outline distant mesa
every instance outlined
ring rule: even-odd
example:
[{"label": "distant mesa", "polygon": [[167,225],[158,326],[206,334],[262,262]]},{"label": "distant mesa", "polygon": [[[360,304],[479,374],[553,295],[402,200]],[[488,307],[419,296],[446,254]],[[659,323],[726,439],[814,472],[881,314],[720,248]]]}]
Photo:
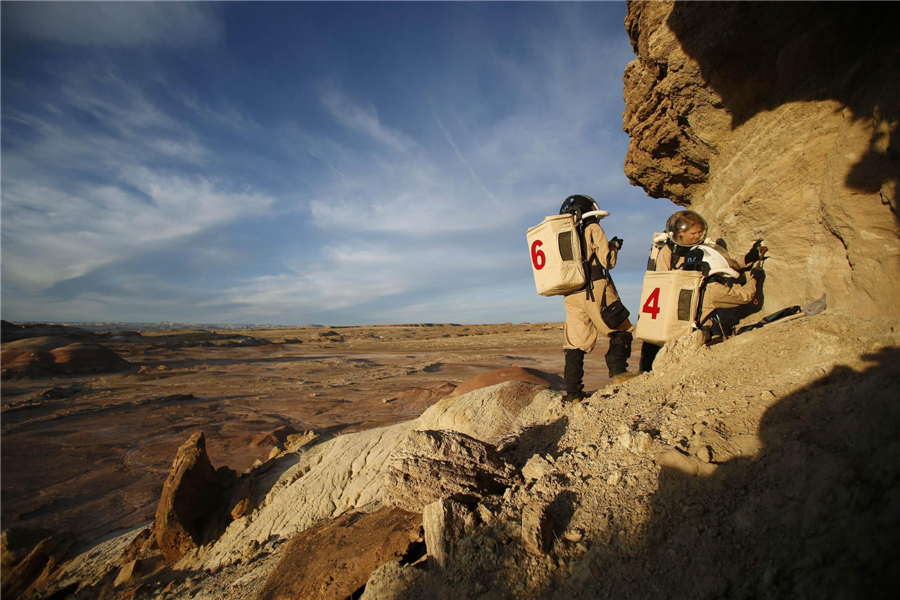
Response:
[{"label": "distant mesa", "polygon": [[510,367],[487,372],[460,384],[448,397],[456,397],[472,391],[510,381],[515,381],[538,384],[553,387],[564,387],[564,380],[558,375],[535,369],[519,367]]},{"label": "distant mesa", "polygon": [[23,339],[3,344],[0,360],[2,364],[2,379],[40,378],[57,375],[79,375],[95,373],[111,373],[137,370],[136,366],[123,359],[113,351],[90,342],[78,342],[62,337],[46,336]]}]

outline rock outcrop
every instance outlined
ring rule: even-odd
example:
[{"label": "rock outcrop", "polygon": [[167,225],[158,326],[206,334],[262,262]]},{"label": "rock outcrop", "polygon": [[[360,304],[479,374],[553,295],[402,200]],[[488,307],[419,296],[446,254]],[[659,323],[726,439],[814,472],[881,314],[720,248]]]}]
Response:
[{"label": "rock outcrop", "polygon": [[224,493],[235,480],[235,473],[224,467],[218,471],[213,469],[206,451],[205,438],[202,432],[196,432],[179,448],[171,471],[164,485],[161,498],[156,511],[155,530],[156,542],[166,560],[173,563],[178,561],[189,551],[216,538],[227,523],[229,497]]},{"label": "rock outcrop", "polygon": [[268,578],[256,600],[281,600],[291,598],[301,598],[311,600],[343,600],[353,597],[364,586],[374,570],[385,563],[408,560],[417,547],[422,545],[422,515],[395,508],[384,508],[372,513],[348,513],[334,520],[324,522],[297,535],[288,544],[278,565]]},{"label": "rock outcrop", "polygon": [[666,198],[702,213],[710,223],[711,238],[724,237],[733,251],[744,253],[755,239],[764,237],[770,248],[764,310],[769,312],[795,304],[807,304],[827,292],[829,307],[844,313],[900,320],[900,200],[897,187],[900,180],[900,46],[896,39],[892,4],[736,2],[718,3],[670,2],[630,2],[625,24],[638,58],[626,68],[624,82],[625,109],[622,128],[631,136],[624,172],[655,198]]},{"label": "rock outcrop", "polygon": [[19,528],[12,528],[2,532],[2,586],[0,592],[4,597],[15,598],[23,598],[38,591],[46,585],[66,558],[76,541],[75,537],[67,533],[54,533],[44,530],[30,530]]},{"label": "rock outcrop", "polygon": [[[622,384],[607,386],[579,405],[562,404],[561,394],[531,384],[509,382],[438,402],[416,421],[319,440],[255,468],[256,507],[231,522],[222,537],[190,551],[170,569],[168,577],[142,575],[136,561],[153,558],[129,548],[147,546],[144,528],[104,542],[67,563],[50,593],[68,588],[79,598],[107,597],[125,600],[144,584],[143,596],[168,600],[191,597],[254,598],[281,571],[291,590],[341,590],[338,571],[291,580],[291,560],[278,567],[292,539],[320,540],[349,527],[386,506],[390,467],[415,448],[424,474],[442,460],[463,465],[494,464],[501,473],[520,465],[526,477],[513,476],[500,497],[482,491],[446,489],[421,509],[428,560],[405,564],[392,552],[381,555],[387,561],[371,571],[362,596],[368,600],[419,598],[524,598],[769,597],[774,598],[830,596],[888,598],[900,582],[895,570],[900,494],[900,413],[895,399],[900,393],[900,335],[879,319],[856,319],[829,312],[774,324],[708,347],[684,343],[660,369]],[[316,564],[332,550],[318,540],[305,558]],[[464,414],[471,420],[464,435],[433,424],[464,424]],[[500,436],[500,414],[512,425]]]},{"label": "rock outcrop", "polygon": [[428,555],[438,566],[443,567],[456,558],[457,548],[462,538],[475,530],[476,522],[475,516],[468,506],[448,498],[441,498],[423,507],[422,513],[424,534]]},{"label": "rock outcrop", "polygon": [[412,432],[395,452],[388,466],[384,497],[387,503],[410,511],[421,512],[425,506],[440,499],[460,496],[476,498],[500,494],[520,479],[515,468],[503,459],[490,445],[459,432],[426,430]]}]

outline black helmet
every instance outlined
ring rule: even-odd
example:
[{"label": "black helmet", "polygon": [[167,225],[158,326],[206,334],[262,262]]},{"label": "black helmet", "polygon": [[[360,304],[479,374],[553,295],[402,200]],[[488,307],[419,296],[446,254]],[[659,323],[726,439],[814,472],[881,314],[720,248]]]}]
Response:
[{"label": "black helmet", "polygon": [[582,195],[572,195],[567,198],[561,206],[559,214],[564,214],[568,213],[575,214],[579,217],[584,214],[595,211],[599,211],[599,207],[595,201],[590,196]]}]

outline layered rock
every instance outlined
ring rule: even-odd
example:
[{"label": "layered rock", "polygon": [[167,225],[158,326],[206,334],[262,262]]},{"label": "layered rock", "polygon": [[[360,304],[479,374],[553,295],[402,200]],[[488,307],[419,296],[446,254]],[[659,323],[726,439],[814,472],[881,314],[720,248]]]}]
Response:
[{"label": "layered rock", "polygon": [[394,454],[388,466],[385,490],[385,502],[412,511],[421,512],[425,506],[440,499],[461,496],[479,498],[485,495],[501,494],[519,479],[516,469],[502,458],[490,445],[468,436],[454,431],[425,431],[412,431]]},{"label": "layered rock", "polygon": [[810,302],[827,292],[830,308],[843,312],[900,320],[900,281],[900,208],[897,191],[900,176],[900,85],[900,55],[889,4],[740,2],[736,3],[629,2],[626,24],[637,58],[625,70],[623,128],[631,137],[624,169],[629,178],[655,198],[666,198],[702,213],[710,223],[712,238],[723,236],[736,252],[745,252],[756,238],[764,238],[771,249],[765,293],[765,310]]}]

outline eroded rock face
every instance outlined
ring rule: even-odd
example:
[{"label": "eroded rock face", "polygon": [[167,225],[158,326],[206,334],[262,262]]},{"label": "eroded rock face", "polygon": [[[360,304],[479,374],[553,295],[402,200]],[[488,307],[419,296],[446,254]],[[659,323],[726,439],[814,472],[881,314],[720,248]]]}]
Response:
[{"label": "eroded rock face", "polygon": [[300,533],[290,541],[280,562],[258,595],[256,600],[280,600],[286,598],[300,598],[322,600],[343,600],[350,597],[362,587],[376,568],[388,562],[398,562],[409,554],[416,545],[422,542],[422,516],[395,508],[383,508],[370,514],[354,512],[320,524]]},{"label": "eroded rock face", "polygon": [[625,68],[623,129],[632,137],[624,169],[630,180],[656,198],[666,198],[702,213],[709,220],[711,238],[724,237],[735,254],[744,253],[756,238],[765,238],[770,249],[764,311],[811,302],[827,291],[830,308],[841,312],[899,320],[900,222],[897,189],[900,178],[900,56],[889,5],[861,5],[854,3],[710,3],[630,2],[626,24],[637,58]]},{"label": "eroded rock face", "polygon": [[389,504],[420,513],[425,506],[439,499],[460,496],[480,497],[493,494],[499,494],[519,479],[516,469],[499,456],[494,448],[476,439],[455,431],[411,431],[401,448],[394,454],[388,467],[385,489],[385,501]]},{"label": "eroded rock face", "polygon": [[198,430],[179,448],[171,471],[164,485],[162,495],[156,512],[155,533],[158,546],[167,561],[176,562],[190,550],[209,541],[219,533],[227,523],[222,523],[227,514],[229,497],[224,491],[234,479],[234,473],[226,469],[214,470],[207,454],[204,434]]}]

